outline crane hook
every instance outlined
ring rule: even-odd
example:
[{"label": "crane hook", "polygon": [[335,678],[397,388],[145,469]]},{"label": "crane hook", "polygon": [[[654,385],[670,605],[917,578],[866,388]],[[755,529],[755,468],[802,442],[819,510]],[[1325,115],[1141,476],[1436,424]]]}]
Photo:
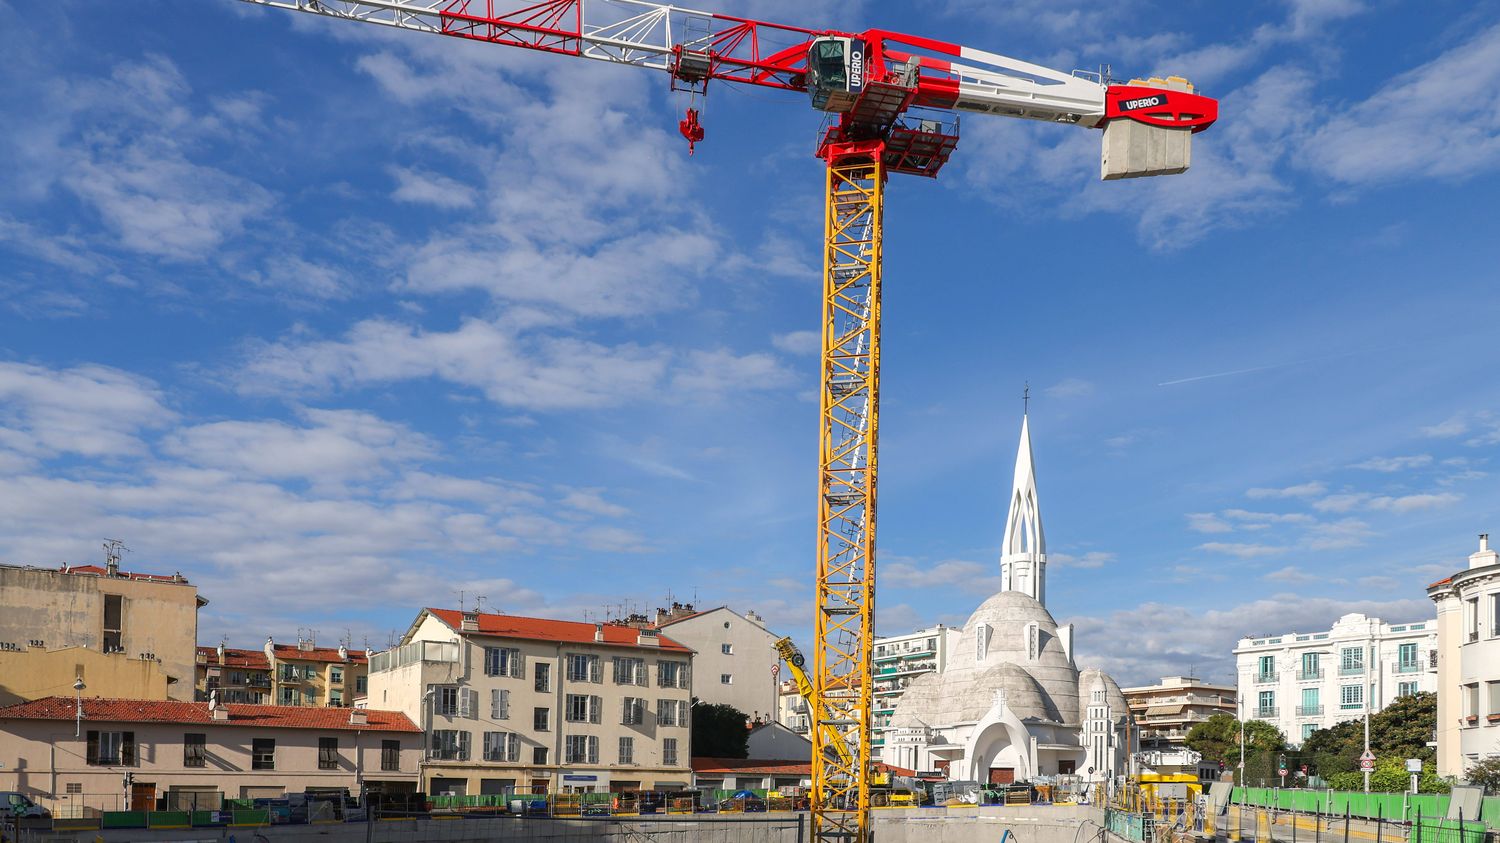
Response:
[{"label": "crane hook", "polygon": [[706,132],[699,122],[699,110],[692,108],[688,108],[684,118],[679,123],[679,132],[689,141],[689,151],[690,157],[694,152],[695,144],[703,140]]}]

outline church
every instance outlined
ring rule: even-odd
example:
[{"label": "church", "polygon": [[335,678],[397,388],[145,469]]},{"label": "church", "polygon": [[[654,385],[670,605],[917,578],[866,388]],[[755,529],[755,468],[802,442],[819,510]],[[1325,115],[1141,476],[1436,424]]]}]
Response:
[{"label": "church", "polygon": [[1072,624],[1059,626],[1045,606],[1047,560],[1027,416],[1023,420],[1003,541],[1001,590],[983,602],[968,619],[944,670],[915,677],[897,703],[887,735],[886,761],[913,770],[943,770],[949,780],[1002,784],[1060,774],[1077,774],[1092,782],[1105,782],[1125,773],[1133,719],[1119,685],[1101,670],[1076,668]]}]

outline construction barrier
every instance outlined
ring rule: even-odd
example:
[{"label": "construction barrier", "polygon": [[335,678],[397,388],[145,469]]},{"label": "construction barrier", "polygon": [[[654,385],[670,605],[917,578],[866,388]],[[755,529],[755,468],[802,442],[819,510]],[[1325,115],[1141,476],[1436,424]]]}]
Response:
[{"label": "construction barrier", "polygon": [[[1450,799],[1448,794],[1372,793],[1326,790],[1236,787],[1230,800],[1233,804],[1317,814],[1343,816],[1346,812],[1353,818],[1405,822],[1413,820],[1418,816],[1439,817],[1447,815]],[[1500,797],[1486,797],[1483,801],[1482,817],[1490,827],[1500,829]]]}]

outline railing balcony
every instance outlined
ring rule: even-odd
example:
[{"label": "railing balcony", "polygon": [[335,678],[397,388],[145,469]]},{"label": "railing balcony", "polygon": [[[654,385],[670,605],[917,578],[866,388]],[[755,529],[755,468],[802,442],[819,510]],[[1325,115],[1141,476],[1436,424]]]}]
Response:
[{"label": "railing balcony", "polygon": [[1319,668],[1312,670],[1299,670],[1297,675],[1298,681],[1312,681],[1324,679],[1325,674],[1324,669]]},{"label": "railing balcony", "polygon": [[1278,716],[1278,708],[1274,707],[1269,707],[1262,706],[1254,708],[1254,716],[1257,718],[1274,718]]},{"label": "railing balcony", "polygon": [[1411,673],[1421,671],[1421,666],[1417,663],[1398,663],[1395,669],[1397,673]]},{"label": "railing balcony", "polygon": [[1259,684],[1265,684],[1277,682],[1277,674],[1273,673],[1257,673],[1256,675],[1255,682]]},{"label": "railing balcony", "polygon": [[1314,716],[1321,716],[1324,712],[1324,706],[1320,705],[1305,706],[1300,705],[1296,707],[1297,716],[1301,717]]},{"label": "railing balcony", "polygon": [[1365,673],[1365,669],[1363,665],[1357,665],[1353,666],[1341,666],[1339,669],[1339,676],[1349,676],[1362,675]]}]

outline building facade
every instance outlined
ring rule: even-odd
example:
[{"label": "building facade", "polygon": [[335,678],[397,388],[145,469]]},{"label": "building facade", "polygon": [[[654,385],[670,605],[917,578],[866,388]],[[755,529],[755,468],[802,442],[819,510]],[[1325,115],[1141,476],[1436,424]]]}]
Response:
[{"label": "building facade", "polygon": [[922,772],[940,772],[949,780],[1003,784],[1042,776],[1077,775],[1091,782],[1106,782],[1124,773],[1133,720],[1121,690],[1111,677],[1097,669],[1079,670],[1075,663],[1073,626],[1057,624],[1044,604],[1046,551],[1027,419],[1023,421],[1002,551],[1002,590],[983,602],[966,621],[943,668],[912,677],[898,701],[885,733],[883,763]]},{"label": "building facade", "polygon": [[289,792],[346,790],[357,795],[362,787],[390,792],[415,790],[421,757],[421,731],[405,715],[394,712],[332,709],[307,709],[192,702],[82,698],[81,707],[74,697],[53,696],[0,709],[0,790],[16,790],[68,817],[103,810],[185,809],[196,805],[219,807],[218,797],[241,798],[277,797]]},{"label": "building facade", "polygon": [[396,648],[371,656],[368,705],[405,712],[428,734],[422,782],[426,793],[455,795],[563,792],[598,792],[685,788],[691,782],[690,739],[693,674],[691,649],[654,630],[431,608],[422,610]]},{"label": "building facade", "polygon": [[872,759],[883,762],[886,733],[891,730],[890,721],[899,701],[912,679],[926,673],[944,670],[951,650],[960,635],[960,630],[941,624],[904,635],[875,638],[873,654],[873,691],[875,702],[872,708],[873,720]]},{"label": "building facade", "polygon": [[1195,725],[1205,721],[1215,714],[1224,713],[1238,717],[1235,687],[1207,683],[1192,677],[1168,676],[1155,685],[1121,689],[1139,729],[1141,751],[1165,751],[1184,750],[1187,733]]},{"label": "building facade", "polygon": [[1237,696],[1241,719],[1265,720],[1279,728],[1294,748],[1314,731],[1379,711],[1398,697],[1437,690],[1436,655],[1438,640],[1436,621],[1390,624],[1357,613],[1343,616],[1327,631],[1242,638],[1235,650],[1238,678]]},{"label": "building facade", "polygon": [[367,694],[368,655],[366,651],[344,648],[317,647],[311,639],[299,639],[297,644],[278,644],[269,638],[261,651],[223,647],[197,647],[196,700],[206,701],[210,692],[218,690],[220,699],[226,702],[279,705],[348,707]]},{"label": "building facade", "polygon": [[702,702],[729,705],[744,713],[750,720],[773,719],[777,697],[775,667],[779,661],[774,645],[778,637],[766,629],[763,618],[751,610],[742,615],[725,606],[662,622],[656,626],[662,633],[693,650],[694,682],[695,696]]},{"label": "building facade", "polygon": [[1463,777],[1475,763],[1500,755],[1500,555],[1490,547],[1488,534],[1480,535],[1479,550],[1470,556],[1467,568],[1429,586],[1427,592],[1437,608],[1438,641],[1436,650],[1437,718],[1437,775]]},{"label": "building facade", "polygon": [[54,676],[77,670],[60,690],[53,683],[51,693],[69,689],[76,678],[106,694],[136,689],[134,677],[148,669],[100,665],[98,659],[81,659],[69,650],[84,649],[120,661],[149,661],[157,664],[166,680],[165,698],[192,701],[198,610],[208,602],[199,596],[196,587],[179,574],[162,575],[122,572],[113,556],[108,566],[81,565],[50,569],[0,564],[0,651],[17,655],[0,675],[0,699],[19,699],[25,696],[10,689],[47,687]]},{"label": "building facade", "polygon": [[195,700],[202,702],[208,701],[210,692],[217,691],[219,700],[226,703],[253,704],[261,705],[273,704],[271,669],[265,653],[259,650],[228,648],[221,644],[217,647],[197,647],[196,660]]}]

